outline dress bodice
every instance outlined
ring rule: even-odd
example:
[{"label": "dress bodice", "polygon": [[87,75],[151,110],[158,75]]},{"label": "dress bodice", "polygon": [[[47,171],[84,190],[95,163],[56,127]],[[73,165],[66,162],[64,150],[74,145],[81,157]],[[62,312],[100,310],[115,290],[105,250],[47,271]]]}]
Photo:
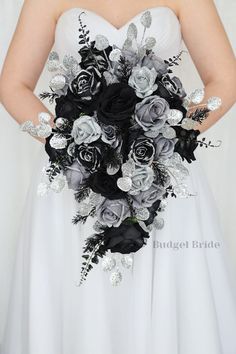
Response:
[{"label": "dress bodice", "polygon": [[[59,18],[56,27],[55,36],[55,40],[53,48],[59,55],[63,56],[67,54],[73,55],[76,59],[79,56],[78,51],[80,47],[79,43],[79,24],[78,17],[81,12],[84,12],[82,19],[84,24],[86,24],[90,32],[90,39],[92,40],[98,34],[104,35],[109,41],[110,45],[122,46],[126,38],[127,31],[129,24],[133,22],[137,26],[138,32],[138,40],[141,40],[143,32],[143,27],[140,21],[141,16],[146,10],[143,11],[131,19],[124,25],[118,29],[107,20],[101,16],[92,11],[81,8],[71,8],[71,9],[64,11]],[[164,59],[177,55],[181,51],[182,41],[181,27],[178,19],[174,11],[167,7],[155,7],[149,9],[152,17],[152,25],[146,30],[146,36],[156,37],[155,38],[157,42],[153,49],[155,53]]]}]

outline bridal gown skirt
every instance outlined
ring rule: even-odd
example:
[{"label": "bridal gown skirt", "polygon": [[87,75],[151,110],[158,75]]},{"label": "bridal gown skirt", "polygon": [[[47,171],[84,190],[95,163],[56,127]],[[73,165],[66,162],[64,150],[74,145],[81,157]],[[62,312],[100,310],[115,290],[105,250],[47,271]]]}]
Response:
[{"label": "bridal gown skirt", "polygon": [[[226,260],[227,255],[221,234],[217,210],[203,170],[198,160],[189,165],[190,175],[187,180],[189,191],[197,196],[181,199],[170,198],[168,206],[162,214],[165,220],[164,229],[152,231],[146,246],[134,255],[133,270],[123,270],[123,280],[119,286],[113,287],[109,280],[109,275],[102,269],[101,262],[92,269],[82,286],[78,286],[82,261],[81,257],[85,238],[93,233],[93,219],[84,225],[73,225],[71,221],[77,207],[72,190],[65,189],[60,193],[50,192],[47,196],[39,197],[36,192],[40,181],[42,168],[47,164],[48,158],[42,144],[34,170],[26,202],[19,238],[4,338],[1,354],[236,354],[236,321],[235,300]],[[193,247],[204,241],[220,242],[220,248]],[[178,250],[173,247],[179,243],[187,241],[189,246]]]}]

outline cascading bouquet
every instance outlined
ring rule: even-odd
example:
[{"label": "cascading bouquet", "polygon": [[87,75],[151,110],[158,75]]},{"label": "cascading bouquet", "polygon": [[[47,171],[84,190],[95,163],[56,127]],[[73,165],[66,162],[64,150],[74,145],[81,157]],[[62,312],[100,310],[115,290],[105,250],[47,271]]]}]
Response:
[{"label": "cascading bouquet", "polygon": [[[30,120],[21,125],[21,129],[33,135],[46,138],[45,150],[49,156],[49,163],[44,170],[45,179],[38,187],[39,194],[45,194],[49,189],[59,192],[67,185],[73,192],[78,205],[77,213],[72,220],[74,224],[86,222],[89,217],[95,217],[94,228],[95,233],[86,239],[84,249],[80,285],[84,281],[95,263],[107,253],[118,253],[123,255],[122,263],[127,269],[133,264],[128,256],[139,250],[146,244],[153,226],[160,230],[165,222],[159,215],[166,207],[168,197],[185,197],[190,195],[184,182],[189,173],[185,162],[190,163],[195,160],[194,151],[199,146],[217,146],[206,142],[205,138],[198,140],[199,130],[193,128],[198,123],[202,123],[210,113],[222,104],[219,97],[211,97],[206,104],[201,104],[204,98],[204,89],[197,89],[187,97],[180,79],[172,75],[172,68],[180,62],[182,52],[172,58],[164,60],[152,52],[157,40],[152,37],[144,37],[153,20],[148,10],[140,18],[143,28],[142,40],[138,43],[136,26],[133,22],[128,27],[126,39],[122,48],[110,44],[106,37],[98,34],[92,42],[89,36],[89,30],[82,20],[83,11],[78,17],[79,33],[79,60],[67,54],[61,64],[59,56],[55,51],[51,52],[48,59],[48,70],[54,74],[50,82],[50,92],[44,92],[40,95],[41,99],[49,98],[51,103],[55,101],[55,115],[53,128],[50,124],[50,115],[45,112],[39,114],[40,125],[35,126]],[[119,284],[122,278],[121,272],[117,269],[111,273],[110,279],[113,285]],[[115,267],[114,258],[104,257],[103,269],[112,271]]]}]

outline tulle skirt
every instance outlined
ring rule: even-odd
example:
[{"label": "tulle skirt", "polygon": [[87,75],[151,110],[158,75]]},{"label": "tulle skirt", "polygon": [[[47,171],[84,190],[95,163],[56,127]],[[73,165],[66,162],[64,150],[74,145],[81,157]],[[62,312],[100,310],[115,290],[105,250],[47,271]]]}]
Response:
[{"label": "tulle skirt", "polygon": [[134,254],[134,261],[132,269],[122,269],[123,279],[120,285],[116,287],[112,286],[109,280],[110,273],[102,269],[101,261],[92,269],[84,283],[78,287],[85,238],[93,233],[93,220],[91,219],[84,225],[73,225],[71,221],[76,211],[77,205],[71,190],[66,189],[59,193],[50,192],[47,196],[39,197],[36,192],[41,178],[41,169],[47,164],[48,158],[42,145],[35,165],[31,183],[29,188],[19,237],[4,337],[0,354],[236,354],[236,315],[235,296],[227,260],[227,250],[223,240],[218,211],[204,172],[198,160],[188,166],[190,173],[187,182],[189,191],[197,196],[180,199],[170,198],[168,205],[162,215],[165,220],[165,227],[160,230],[153,230],[147,243],[141,250]]}]

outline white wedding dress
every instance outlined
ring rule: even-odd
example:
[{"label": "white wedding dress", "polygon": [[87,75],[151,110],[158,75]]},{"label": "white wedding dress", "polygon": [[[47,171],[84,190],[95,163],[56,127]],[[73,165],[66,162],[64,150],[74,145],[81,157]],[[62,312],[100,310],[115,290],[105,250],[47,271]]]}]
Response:
[{"label": "white wedding dress", "polygon": [[[76,286],[80,276],[82,250],[85,238],[93,233],[92,224],[80,225],[73,225],[71,221],[77,207],[72,191],[67,189],[59,193],[50,192],[47,196],[41,197],[37,196],[37,187],[40,181],[42,168],[47,164],[48,158],[42,145],[34,170],[25,207],[24,218],[20,232],[6,326],[1,354],[236,354],[236,315],[235,302],[229,270],[227,266],[227,252],[222,238],[216,206],[199,160],[187,166],[191,174],[187,180],[189,191],[197,196],[180,199],[170,198],[168,206],[162,215],[165,220],[164,229],[152,231],[146,246],[134,255],[133,270],[123,269],[123,280],[119,286],[113,287],[109,280],[109,274],[102,269],[101,262],[92,269],[82,286]],[[92,38],[97,34],[104,34],[112,44],[122,45],[126,37],[126,33],[129,23],[134,22],[138,28],[141,36],[140,13],[119,29],[97,14],[80,8],[72,8],[61,15],[56,28],[54,49],[58,52],[61,58],[66,54],[71,54],[78,58],[78,14],[85,10],[83,21],[87,24]],[[157,38],[156,52],[164,59],[179,53],[182,45],[181,29],[178,19],[172,10],[166,7],[150,8],[153,22],[148,34]],[[193,247],[192,241],[220,243],[220,248]],[[170,246],[174,242],[188,241],[188,247],[177,250]]]}]

